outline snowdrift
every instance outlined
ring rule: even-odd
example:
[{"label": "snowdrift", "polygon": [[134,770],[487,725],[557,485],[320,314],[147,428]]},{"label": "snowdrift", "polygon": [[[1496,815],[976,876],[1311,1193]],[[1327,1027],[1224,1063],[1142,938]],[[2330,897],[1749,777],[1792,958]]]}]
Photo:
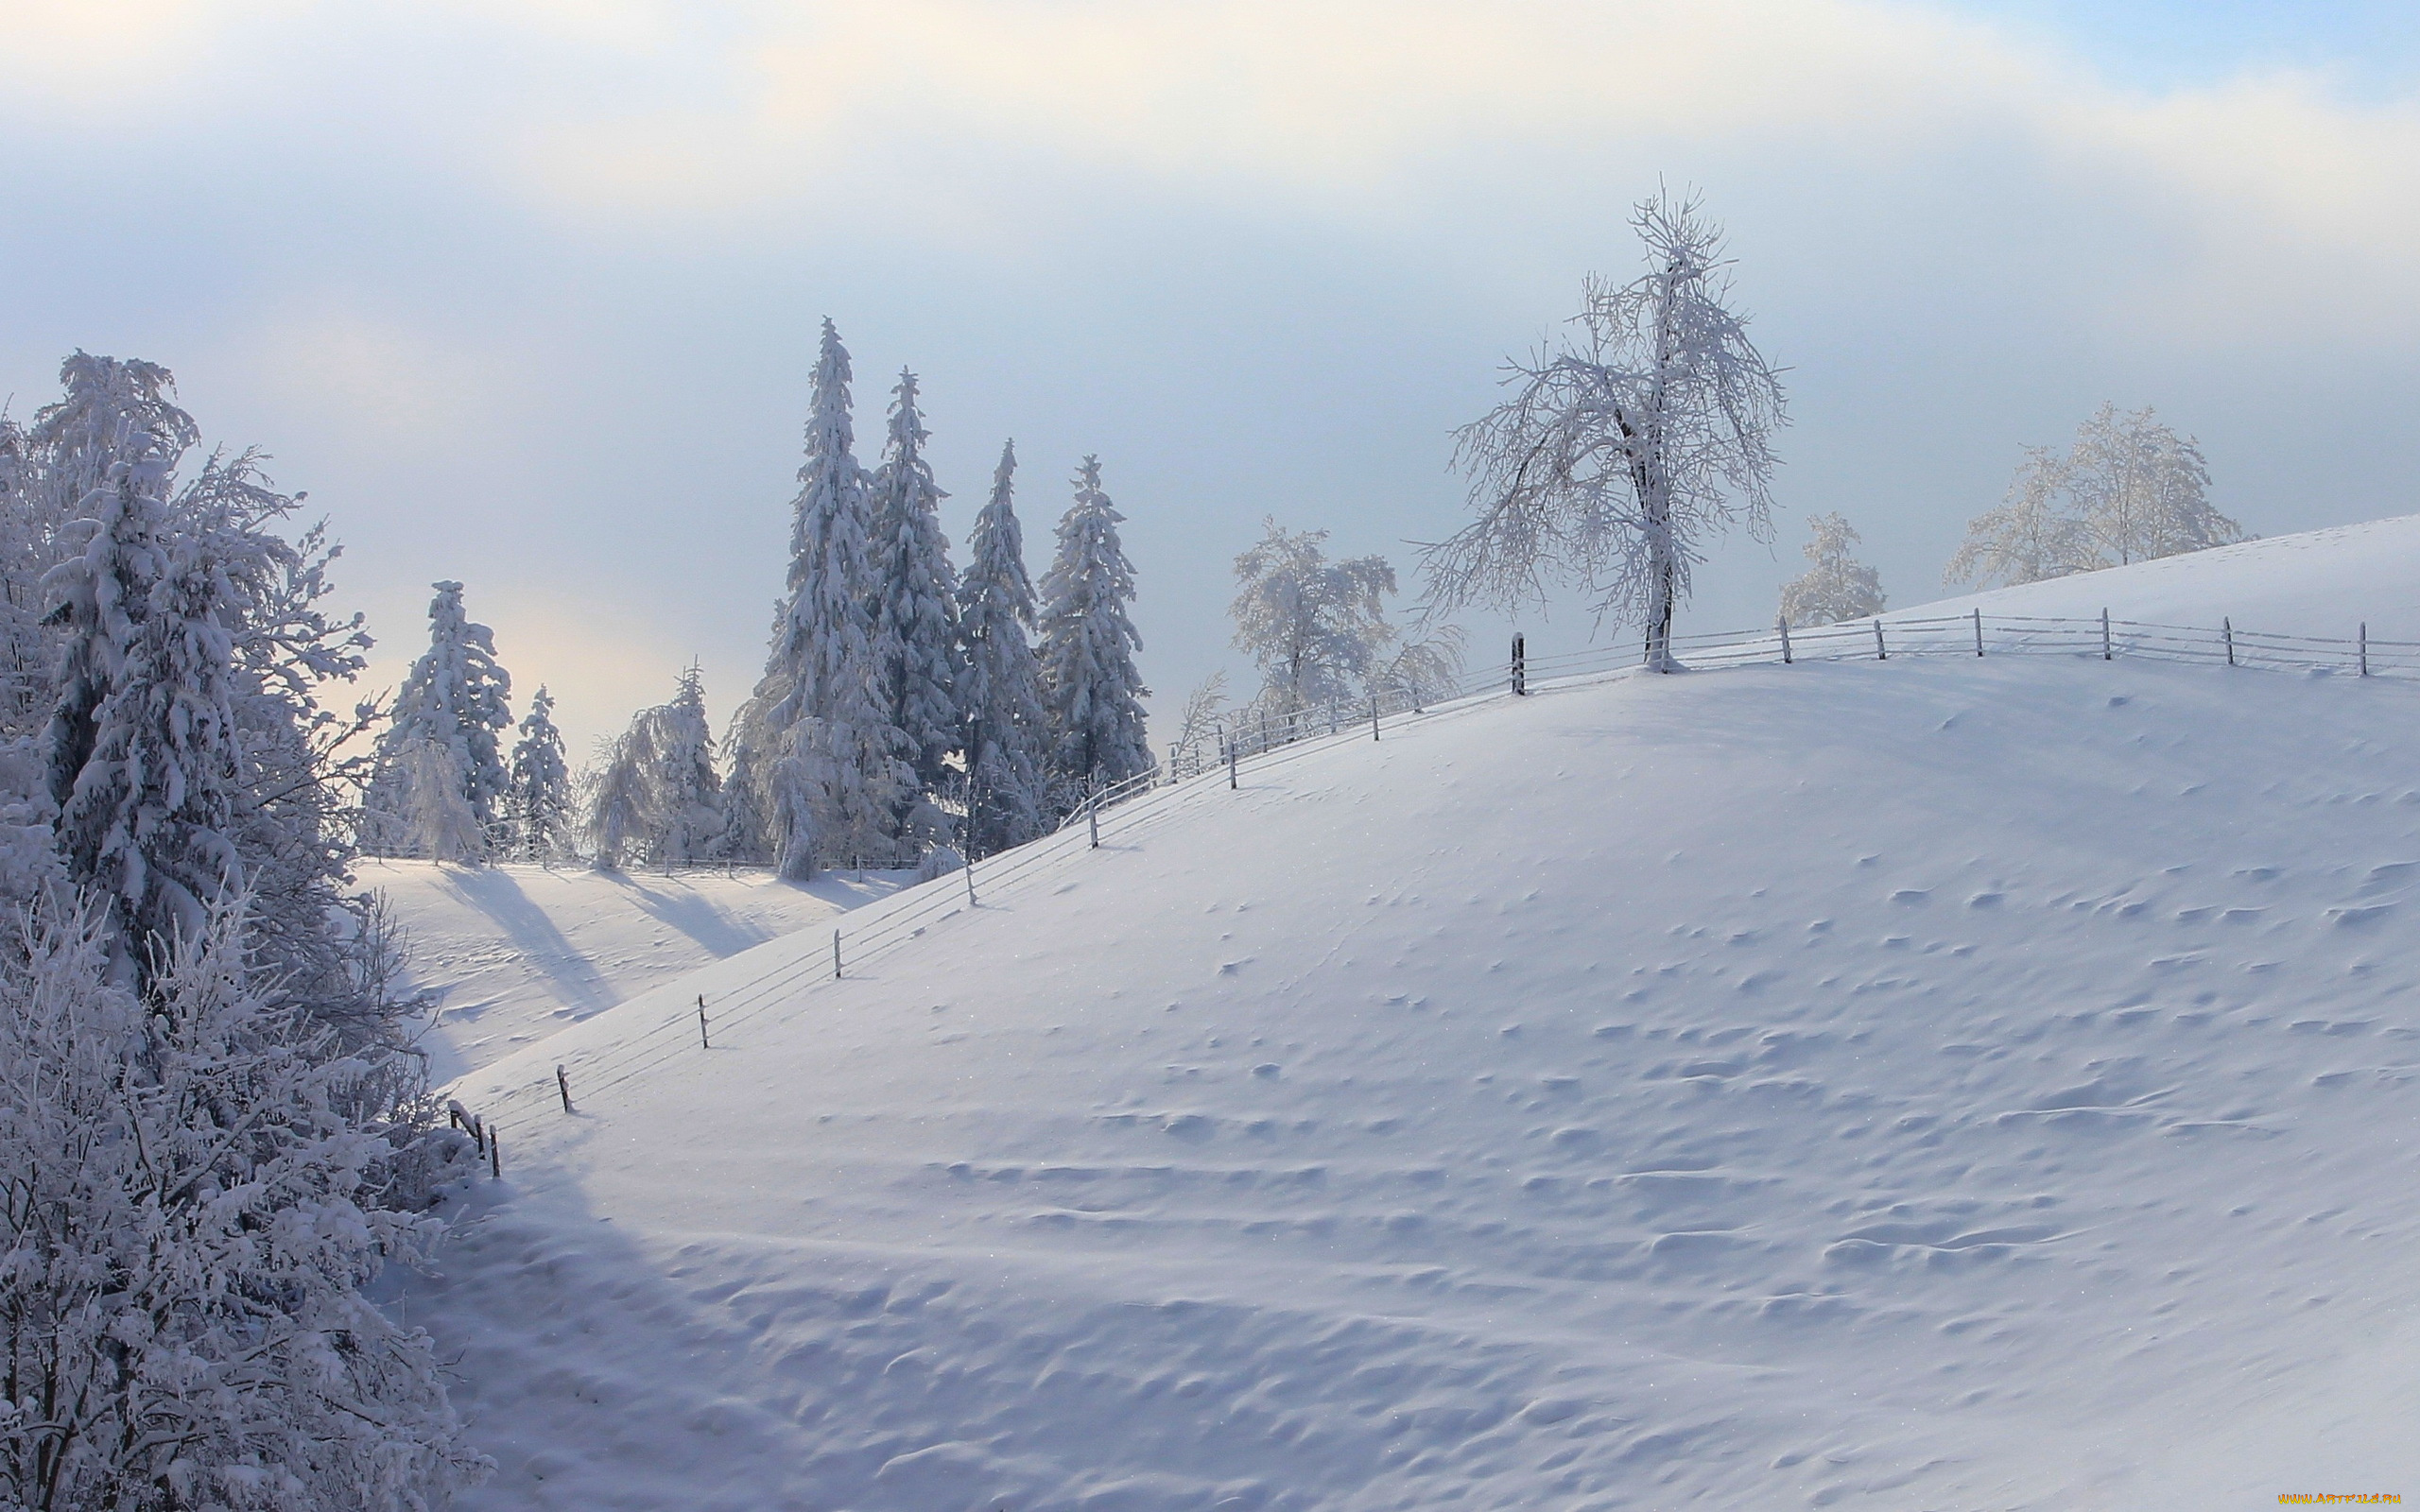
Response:
[{"label": "snowdrift", "polygon": [[853,906],[893,891],[898,878],[870,872],[865,883],[841,873],[803,887],[780,882],[769,872],[607,873],[517,865],[468,868],[428,862],[366,859],[355,867],[361,886],[385,894],[405,930],[410,954],[406,989],[436,992],[440,1012],[424,1040],[441,1081],[475,1069],[660,984],[773,938],[825,922]]},{"label": "snowdrift", "polygon": [[[2420,1491],[2420,1342],[2411,1321],[2420,976],[2420,689],[2402,681],[2039,656],[1763,667],[1546,690],[1305,749],[1112,811],[1098,850],[1066,843],[976,904],[938,905],[953,877],[869,911],[936,905],[921,935],[831,981],[826,934],[793,935],[637,998],[461,1080],[458,1094],[501,1118],[506,1163],[443,1267],[398,1304],[459,1357],[457,1398],[500,1470],[474,1507],[975,1509],[2274,1506],[2281,1492]],[[679,1015],[753,992],[761,1005],[700,1048]],[[529,1096],[564,1064],[578,1112]]]}]

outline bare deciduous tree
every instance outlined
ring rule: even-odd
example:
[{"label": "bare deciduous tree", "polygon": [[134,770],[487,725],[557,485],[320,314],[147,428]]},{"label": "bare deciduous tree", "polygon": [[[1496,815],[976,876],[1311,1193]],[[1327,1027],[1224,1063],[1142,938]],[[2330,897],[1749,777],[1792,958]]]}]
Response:
[{"label": "bare deciduous tree", "polygon": [[1742,523],[1757,540],[1769,540],[1773,433],[1788,418],[1777,372],[1748,340],[1746,318],[1734,310],[1721,234],[1695,201],[1663,196],[1638,205],[1633,223],[1647,249],[1651,271],[1619,286],[1591,276],[1574,343],[1509,364],[1512,397],[1457,434],[1456,463],[1471,474],[1478,520],[1424,554],[1434,614],[1481,601],[1504,606],[1542,596],[1553,582],[1575,584],[1592,596],[1595,611],[1645,628],[1645,662],[1655,670],[1672,670],[1671,623],[1705,539]]}]

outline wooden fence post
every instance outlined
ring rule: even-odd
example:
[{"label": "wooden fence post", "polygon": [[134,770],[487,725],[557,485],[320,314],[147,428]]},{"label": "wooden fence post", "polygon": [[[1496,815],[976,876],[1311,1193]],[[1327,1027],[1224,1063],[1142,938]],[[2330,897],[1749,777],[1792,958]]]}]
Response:
[{"label": "wooden fence post", "polygon": [[711,1050],[708,1018],[704,996],[700,993],[698,998],[698,1005],[701,1045],[701,1049]]},{"label": "wooden fence post", "polygon": [[1877,660],[1887,660],[1888,653],[1884,639],[1884,634],[1882,623],[1877,614],[1873,623],[1874,632],[1877,649]]},{"label": "wooden fence post", "polygon": [[1087,813],[1090,835],[1090,849],[1098,849],[1100,843],[1098,817],[1098,794],[1095,799],[1088,806]]},{"label": "wooden fence post", "polygon": [[567,1074],[564,1066],[559,1063],[555,1070],[563,1112],[569,1114],[573,1112],[573,1106],[568,1090]]},{"label": "wooden fence post", "polygon": [[1512,636],[1511,672],[1512,691],[1515,696],[1526,696],[1526,645],[1524,634],[1517,632]]},{"label": "wooden fence post", "polygon": [[500,1179],[500,1138],[492,1128],[488,1133],[486,1142],[492,1179]]},{"label": "wooden fence post", "polygon": [[1237,776],[1238,757],[1236,742],[1229,740],[1226,751],[1231,791],[1238,787]]},{"label": "wooden fence post", "polygon": [[2233,666],[2237,664],[2234,641],[2230,617],[2222,617],[2222,635],[2224,640],[2227,664]]},{"label": "wooden fence post", "polygon": [[1983,642],[1982,620],[1979,608],[1974,610],[1974,628],[1976,655],[1979,658],[1985,654]]},{"label": "wooden fence post", "polygon": [[834,980],[839,980],[842,976],[841,940],[839,929],[836,928],[833,933]]},{"label": "wooden fence post", "polygon": [[970,907],[979,906],[972,875],[972,857],[964,861],[962,868],[965,877],[965,884]]},{"label": "wooden fence post", "polygon": [[2366,622],[2362,622],[2360,627],[2359,635],[2359,675],[2362,677],[2370,676],[2366,645]]},{"label": "wooden fence post", "polygon": [[1379,739],[1379,722],[1378,700],[1374,692],[1370,697],[1371,723],[1374,742]]},{"label": "wooden fence post", "polygon": [[1777,618],[1777,627],[1781,640],[1782,660],[1786,665],[1792,663],[1792,652],[1789,624],[1786,616]]},{"label": "wooden fence post", "polygon": [[2110,612],[2105,607],[2100,615],[2101,639],[2104,661],[2114,660],[2110,625]]}]

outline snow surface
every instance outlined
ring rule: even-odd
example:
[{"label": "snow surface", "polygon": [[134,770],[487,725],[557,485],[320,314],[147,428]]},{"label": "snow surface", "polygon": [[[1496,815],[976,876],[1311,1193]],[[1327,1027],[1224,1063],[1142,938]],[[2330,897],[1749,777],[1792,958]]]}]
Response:
[{"label": "snow surface", "polygon": [[422,1042],[431,1053],[433,1073],[441,1082],[476,1069],[662,983],[794,931],[822,925],[853,906],[893,891],[904,874],[840,872],[804,885],[778,881],[769,870],[602,873],[518,864],[477,868],[429,862],[363,858],[354,867],[361,886],[386,894],[406,932],[409,960],[406,988],[436,991],[441,1011]]},{"label": "snow surface", "polygon": [[[457,1094],[501,1121],[505,1164],[442,1263],[396,1304],[458,1357],[456,1398],[499,1470],[474,1508],[1115,1509],[1536,1507],[2254,1508],[2295,1491],[2420,1493],[2420,1340],[2411,1308],[2420,979],[2420,688],[2383,679],[2045,656],[1766,667],[1571,687],[1442,713],[1194,782],[1111,813],[1098,851],[1057,838],[1042,863],[942,913],[955,876],[873,905],[847,927],[930,903],[922,934],[829,981],[827,930],[782,938],[653,990],[463,1078]],[[2211,623],[2225,604],[2336,606],[2420,580],[2420,523],[2395,522],[2127,570],[2170,596],[2111,607]],[[686,1039],[698,993],[728,1016],[710,1051]],[[2057,613],[2058,585],[1999,597],[1998,611]],[[579,1111],[550,1103],[562,1062]]]},{"label": "snow surface", "polygon": [[2262,540],[1886,611],[1885,619],[1981,610],[1987,614],[2092,618],[2107,608],[2117,618],[2215,627],[2226,616],[2238,627],[2282,634],[2350,638],[2365,619],[2373,638],[2420,641],[2420,514]]}]

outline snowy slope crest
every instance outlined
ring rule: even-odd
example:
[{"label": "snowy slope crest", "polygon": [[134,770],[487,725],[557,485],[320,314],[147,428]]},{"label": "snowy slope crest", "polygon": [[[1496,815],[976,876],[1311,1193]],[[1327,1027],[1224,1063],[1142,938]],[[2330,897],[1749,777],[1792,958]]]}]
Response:
[{"label": "snowy slope crest", "polygon": [[[1614,681],[1452,712],[1115,810],[1099,850],[1076,846],[838,983],[807,971],[796,939],[727,960],[697,980],[717,994],[791,971],[783,1005],[562,1112],[510,1104],[506,1177],[410,1312],[461,1355],[459,1401],[501,1471],[475,1506],[962,1509],[2274,1506],[2281,1492],[2420,1491],[2420,1349],[2409,1323],[2420,971],[2420,687],[2090,657],[1798,665]],[[607,1013],[465,1081],[475,1100],[652,1028],[685,982]],[[2173,600],[2180,619],[2234,611]]]}]

